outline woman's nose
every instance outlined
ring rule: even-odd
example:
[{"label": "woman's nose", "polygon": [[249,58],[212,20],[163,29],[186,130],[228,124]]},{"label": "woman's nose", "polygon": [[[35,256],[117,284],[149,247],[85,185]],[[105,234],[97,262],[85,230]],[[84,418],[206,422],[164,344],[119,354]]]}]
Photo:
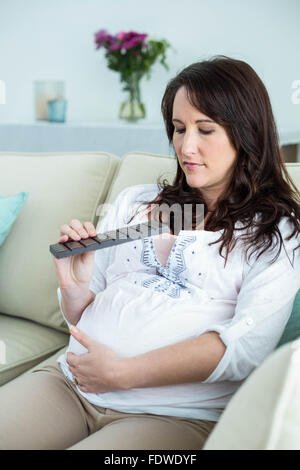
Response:
[{"label": "woman's nose", "polygon": [[191,154],[191,155],[198,154],[199,152],[199,137],[197,136],[193,133],[185,133],[182,143],[182,149],[181,147],[182,154],[187,155],[187,156]]}]

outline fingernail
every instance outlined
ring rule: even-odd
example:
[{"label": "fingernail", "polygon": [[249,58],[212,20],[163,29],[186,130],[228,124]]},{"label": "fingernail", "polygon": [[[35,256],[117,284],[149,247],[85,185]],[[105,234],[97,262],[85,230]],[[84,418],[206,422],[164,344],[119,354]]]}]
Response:
[{"label": "fingernail", "polygon": [[73,333],[78,333],[78,329],[73,325],[70,326],[70,331],[75,332]]}]

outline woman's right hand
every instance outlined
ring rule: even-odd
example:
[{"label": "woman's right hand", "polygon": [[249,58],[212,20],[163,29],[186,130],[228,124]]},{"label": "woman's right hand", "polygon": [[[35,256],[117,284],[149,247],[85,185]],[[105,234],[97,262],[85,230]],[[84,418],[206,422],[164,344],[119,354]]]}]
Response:
[{"label": "woman's right hand", "polygon": [[[82,288],[88,286],[93,276],[94,268],[95,251],[88,251],[88,252],[64,258],[58,259],[52,255],[59,283],[61,288],[78,287]],[[94,226],[91,222],[86,222],[82,225],[78,219],[73,219],[69,225],[65,224],[60,227],[60,237],[57,243],[64,243],[71,240],[76,241],[98,235]]]}]

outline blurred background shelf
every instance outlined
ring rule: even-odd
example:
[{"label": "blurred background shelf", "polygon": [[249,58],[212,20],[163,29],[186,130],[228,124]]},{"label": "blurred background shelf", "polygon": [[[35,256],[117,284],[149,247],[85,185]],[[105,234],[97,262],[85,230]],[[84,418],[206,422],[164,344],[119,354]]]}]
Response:
[{"label": "blurred background shelf", "polygon": [[142,151],[169,155],[169,147],[165,130],[162,124],[158,123],[128,123],[117,120],[116,121],[90,122],[69,122],[61,124],[51,123],[44,121],[40,121],[32,123],[22,123],[0,124],[0,151],[29,152],[58,152],[87,151],[103,151],[115,154],[121,156],[130,151]]},{"label": "blurred background shelf", "polygon": [[[14,123],[0,124],[0,151],[15,152],[61,152],[84,151],[104,151],[121,156],[131,151],[138,151],[149,152],[158,154],[173,155],[172,150],[169,146],[164,125],[160,122],[146,122],[129,123],[119,120],[113,121],[81,122],[67,122],[62,124],[50,123],[46,121],[42,121],[23,123]],[[299,129],[279,129],[280,141],[286,162],[300,162],[300,126]]]}]

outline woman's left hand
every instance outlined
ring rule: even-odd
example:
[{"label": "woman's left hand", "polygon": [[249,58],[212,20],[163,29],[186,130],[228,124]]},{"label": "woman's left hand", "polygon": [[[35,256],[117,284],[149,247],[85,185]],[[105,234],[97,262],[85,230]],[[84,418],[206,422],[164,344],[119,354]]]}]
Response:
[{"label": "woman's left hand", "polygon": [[103,393],[123,388],[120,383],[120,375],[122,363],[124,359],[120,358],[112,349],[92,339],[82,331],[72,325],[70,332],[75,339],[89,351],[80,355],[69,352],[67,354],[67,362],[74,379],[80,390],[86,393]]}]

